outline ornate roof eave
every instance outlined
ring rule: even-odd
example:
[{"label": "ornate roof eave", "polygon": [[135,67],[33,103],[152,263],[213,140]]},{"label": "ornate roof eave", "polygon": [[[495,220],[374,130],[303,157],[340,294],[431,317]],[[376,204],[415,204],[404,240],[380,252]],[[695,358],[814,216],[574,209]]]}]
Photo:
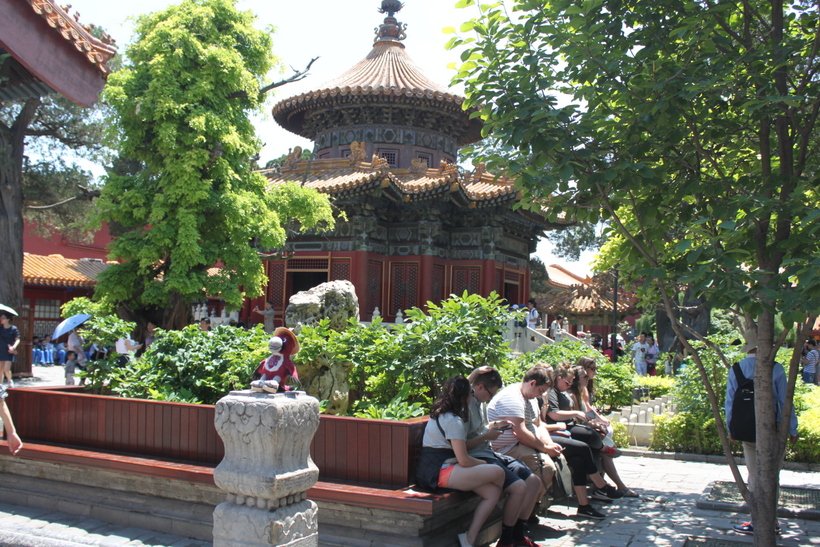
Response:
[{"label": "ornate roof eave", "polygon": [[78,22],[78,14],[73,18],[62,8],[49,0],[27,0],[34,11],[39,15],[66,40],[72,44],[76,50],[83,54],[93,66],[106,76],[112,71],[106,64],[115,56],[117,51],[112,38],[106,34],[102,40],[91,35],[89,31],[93,27],[85,27]]},{"label": "ornate roof eave", "polygon": [[469,114],[476,109],[463,110],[461,106],[464,99],[455,95],[435,93],[422,93],[412,90],[389,88],[360,88],[326,89],[305,93],[285,100],[274,106],[273,113],[274,118],[279,125],[293,133],[309,139],[316,138],[316,131],[305,127],[305,115],[310,112],[319,110],[336,109],[347,106],[364,106],[368,104],[380,104],[385,106],[400,105],[416,110],[427,109],[438,113],[464,119],[466,130],[457,140],[458,146],[463,146],[477,142],[482,139],[481,130],[483,123],[475,118],[470,119]]},{"label": "ornate roof eave", "polygon": [[112,40],[106,35],[102,41],[90,35],[89,29],[78,22],[50,0],[0,1],[0,49],[9,53],[18,66],[11,66],[11,61],[6,62],[5,68],[17,72],[2,84],[2,99],[28,98],[56,92],[83,106],[90,107],[96,102],[110,70],[107,64],[116,53]]},{"label": "ornate roof eave", "polygon": [[[371,162],[337,159],[299,160],[280,170],[264,170],[259,172],[270,179],[271,185],[291,181],[304,183],[336,199],[353,197],[379,191],[390,201],[409,203],[447,196],[456,206],[472,210],[492,208],[506,205],[521,199],[521,193],[516,189],[512,180],[498,177],[483,172],[481,167],[471,174],[461,175],[455,165],[444,162],[439,168],[413,169],[391,169],[382,158],[376,158]],[[561,222],[547,221],[547,216],[527,209],[520,208],[509,214],[520,221],[525,218],[543,230],[564,226]]]}]

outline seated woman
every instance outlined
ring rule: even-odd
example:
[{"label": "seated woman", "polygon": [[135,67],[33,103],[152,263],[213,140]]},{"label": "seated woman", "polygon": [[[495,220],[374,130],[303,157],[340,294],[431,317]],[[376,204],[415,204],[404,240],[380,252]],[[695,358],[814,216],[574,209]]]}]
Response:
[{"label": "seated woman", "polygon": [[637,497],[637,494],[625,485],[619,475],[615,465],[614,458],[620,455],[612,440],[612,428],[610,422],[601,416],[591,403],[587,387],[590,379],[594,372],[590,374],[584,366],[590,361],[597,372],[597,367],[593,359],[585,357],[580,359],[574,369],[575,377],[570,390],[570,396],[573,410],[584,412],[589,420],[587,423],[602,436],[604,445],[601,451],[601,463],[602,471],[614,481],[617,489],[626,497]]},{"label": "seated woman", "polygon": [[466,533],[457,534],[461,547],[472,547],[485,521],[499,500],[504,483],[505,473],[498,465],[490,464],[469,456],[466,445],[467,424],[469,419],[469,409],[472,390],[469,381],[462,376],[455,376],[446,382],[439,397],[434,404],[423,437],[423,445],[416,474],[418,485],[429,490],[450,489],[475,492],[482,498],[475,510],[472,521]]},{"label": "seated woman", "polygon": [[[557,424],[560,430],[553,432],[552,439],[564,448],[564,455],[572,471],[574,485],[579,506],[588,505],[588,498],[586,488],[586,480],[587,474],[595,486],[590,498],[607,501],[624,497],[617,489],[607,484],[600,474],[600,451],[603,445],[600,435],[585,424],[587,417],[583,412],[572,410],[571,400],[566,392],[570,389],[574,375],[567,362],[556,367],[551,388],[547,393],[547,403],[542,410],[542,419],[548,424]],[[604,518],[603,514],[595,510],[584,515],[593,518]]]}]

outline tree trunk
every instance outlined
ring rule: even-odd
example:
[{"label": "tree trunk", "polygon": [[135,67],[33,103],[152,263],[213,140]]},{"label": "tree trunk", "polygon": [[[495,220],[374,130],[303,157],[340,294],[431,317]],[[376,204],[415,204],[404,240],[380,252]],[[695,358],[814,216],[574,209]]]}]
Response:
[{"label": "tree trunk", "polygon": [[[775,527],[780,464],[785,446],[775,420],[775,403],[773,393],[773,373],[775,356],[777,350],[774,346],[774,312],[768,311],[759,316],[757,333],[758,347],[755,365],[755,407],[756,429],[756,471],[753,479],[754,489],[751,493],[751,507],[752,521],[755,529],[754,540],[755,545],[766,546],[776,544]],[[780,426],[788,429],[789,423],[784,419]]]},{"label": "tree trunk", "polygon": [[180,330],[191,323],[193,318],[190,304],[178,293],[174,292],[170,296],[167,306],[163,309],[162,328],[166,330]]},{"label": "tree trunk", "polygon": [[0,260],[0,302],[13,308],[21,307],[23,303],[23,236],[24,232],[23,213],[22,171],[26,129],[31,122],[40,103],[39,98],[26,101],[11,127],[0,124],[0,238],[3,242],[4,251]]}]

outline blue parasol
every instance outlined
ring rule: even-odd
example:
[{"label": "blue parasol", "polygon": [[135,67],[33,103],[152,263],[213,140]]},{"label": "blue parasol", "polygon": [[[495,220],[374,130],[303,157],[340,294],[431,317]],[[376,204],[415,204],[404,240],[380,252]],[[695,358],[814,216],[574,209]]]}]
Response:
[{"label": "blue parasol", "polygon": [[72,330],[85,322],[92,317],[92,315],[86,314],[77,314],[64,320],[57,326],[53,332],[52,337],[55,340],[64,334]]}]

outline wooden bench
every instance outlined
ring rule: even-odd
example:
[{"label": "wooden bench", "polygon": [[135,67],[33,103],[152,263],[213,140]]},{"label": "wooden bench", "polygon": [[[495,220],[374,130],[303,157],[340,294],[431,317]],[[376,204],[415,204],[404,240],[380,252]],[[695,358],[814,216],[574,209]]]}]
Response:
[{"label": "wooden bench", "polygon": [[[6,441],[0,441],[0,471],[15,477],[0,494],[1,501],[58,510],[124,525],[135,526],[210,541],[211,515],[214,507],[225,500],[225,494],[214,485],[213,477],[214,467],[37,443],[26,443],[17,457],[9,456]],[[341,482],[318,481],[308,492],[308,497],[319,505],[320,544],[329,546],[348,545],[369,541],[389,546],[431,546],[440,544],[443,533],[455,537],[455,530],[466,530],[478,499],[474,494],[461,492],[435,494],[407,488],[381,488]],[[489,520],[481,539],[486,542],[494,540],[500,532],[500,522],[497,515]],[[111,499],[124,500],[121,507],[112,507]],[[47,488],[50,496],[41,495]]]}]

